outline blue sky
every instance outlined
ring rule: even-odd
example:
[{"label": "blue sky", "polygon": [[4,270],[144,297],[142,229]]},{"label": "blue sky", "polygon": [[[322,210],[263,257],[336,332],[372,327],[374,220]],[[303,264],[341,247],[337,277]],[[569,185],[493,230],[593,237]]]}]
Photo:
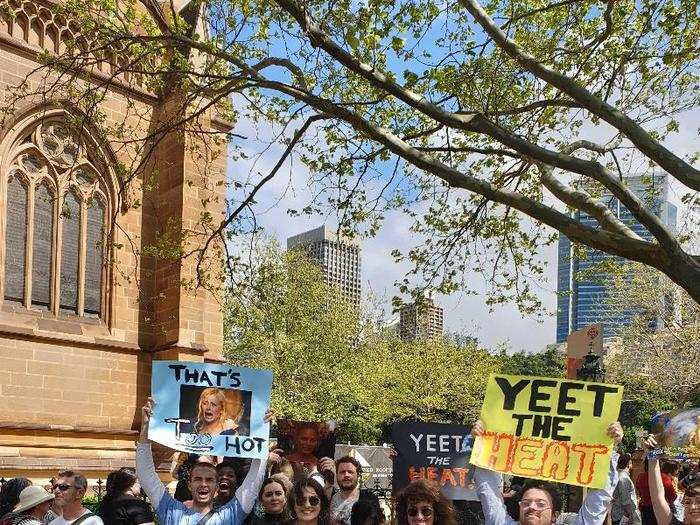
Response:
[{"label": "blue sky", "polygon": [[[538,293],[544,306],[544,313],[541,318],[522,316],[514,305],[503,305],[490,312],[483,295],[469,295],[458,293],[448,296],[437,296],[437,301],[444,308],[446,329],[473,335],[486,347],[493,349],[505,344],[510,350],[538,351],[555,340],[556,311],[556,244],[541,249],[540,255],[548,264],[545,280],[539,284]],[[289,217],[285,210],[292,208],[298,209],[308,204],[311,194],[308,184],[308,169],[296,159],[287,162],[274,179],[267,184],[258,194],[256,210],[257,221],[271,235],[276,237],[284,247],[287,237],[324,224],[334,227],[338,224],[334,215]],[[408,267],[394,262],[389,252],[396,248],[405,249],[416,242],[409,229],[411,223],[408,217],[396,211],[387,216],[377,237],[362,239],[362,284],[364,297],[370,294],[383,301],[389,317],[391,296],[398,294],[393,282],[402,279]],[[250,158],[229,163],[229,180],[258,179],[257,173],[267,174],[283,151],[283,145],[273,144],[261,155],[257,155],[265,145],[256,139],[258,135],[264,142],[268,130],[256,131],[251,123],[243,121],[238,124],[236,132],[249,137],[243,144]],[[685,153],[698,148],[697,131],[690,123],[699,121],[700,110],[687,115],[680,134],[671,137],[665,142],[677,151]],[[483,276],[469,274],[465,277],[471,287],[484,291]],[[592,128],[585,134],[594,139],[604,135],[604,130]],[[679,201],[680,192],[677,188],[673,200]]]},{"label": "blue sky", "polygon": [[[536,351],[555,341],[556,309],[556,244],[541,249],[539,256],[549,265],[544,278],[536,290],[543,304],[544,314],[540,317],[522,316],[514,305],[503,305],[491,312],[486,305],[484,296],[456,293],[448,297],[440,296],[435,297],[445,312],[445,326],[449,330],[476,336],[482,344],[489,348],[505,345],[512,350]],[[335,227],[338,222],[334,215],[289,217],[285,211],[290,208],[299,209],[308,204],[311,196],[308,184],[308,170],[298,161],[291,160],[257,195],[256,220],[271,235],[277,237],[281,245],[285,247],[287,237],[324,224]],[[389,252],[396,248],[405,250],[417,242],[409,230],[411,220],[396,211],[387,216],[377,237],[364,239],[362,249],[362,286],[365,297],[370,293],[385,302],[388,318],[391,298],[398,293],[393,282],[402,279],[409,267],[395,263]],[[242,143],[249,158],[229,164],[229,180],[256,180],[268,173],[285,148],[279,144],[265,145],[270,136],[270,129],[255,129],[251,122],[241,121],[234,131],[249,138]],[[681,125],[681,133],[670,138],[667,143],[679,153],[688,153],[692,148],[698,149],[696,129],[689,123],[698,122],[698,112],[693,112]],[[604,142],[610,135],[610,129],[590,126],[582,131],[582,137]],[[465,276],[470,288],[483,291],[485,284],[481,275],[470,274]],[[389,65],[392,69],[400,65],[390,58]]]}]

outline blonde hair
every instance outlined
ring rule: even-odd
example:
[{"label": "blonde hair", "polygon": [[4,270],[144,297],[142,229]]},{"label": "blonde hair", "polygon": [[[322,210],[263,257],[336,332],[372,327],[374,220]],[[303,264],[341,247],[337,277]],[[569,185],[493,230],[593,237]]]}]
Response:
[{"label": "blonde hair", "polygon": [[243,400],[241,391],[237,390],[227,389],[224,393],[226,400],[225,410],[227,417],[237,423],[241,418],[243,416],[244,408]]},{"label": "blonde hair", "polygon": [[203,390],[200,396],[198,404],[198,410],[196,427],[197,431],[201,431],[203,426],[203,403],[209,397],[215,397],[221,406],[221,413],[216,423],[223,428],[227,419],[230,419],[237,423],[243,415],[244,408],[241,391],[236,390],[220,389],[211,387]]}]

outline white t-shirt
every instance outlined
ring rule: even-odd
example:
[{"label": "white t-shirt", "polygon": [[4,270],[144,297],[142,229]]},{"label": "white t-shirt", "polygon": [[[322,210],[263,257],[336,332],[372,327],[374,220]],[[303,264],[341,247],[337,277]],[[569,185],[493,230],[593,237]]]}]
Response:
[{"label": "white t-shirt", "polygon": [[[69,521],[65,520],[62,516],[60,516],[51,521],[49,525],[70,525],[86,514],[91,513],[86,508],[81,515],[74,519]],[[103,522],[99,516],[95,515],[88,518],[82,521],[80,525],[104,525]]]}]

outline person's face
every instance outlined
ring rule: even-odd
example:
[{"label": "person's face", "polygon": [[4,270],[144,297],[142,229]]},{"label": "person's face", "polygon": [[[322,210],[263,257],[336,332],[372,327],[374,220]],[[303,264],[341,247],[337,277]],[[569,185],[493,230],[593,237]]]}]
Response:
[{"label": "person's face", "polygon": [[521,525],[550,525],[554,523],[558,516],[558,512],[553,511],[550,496],[546,491],[540,489],[532,488],[525,492],[519,504],[519,520]]},{"label": "person's face", "polygon": [[222,403],[218,396],[214,395],[209,395],[203,400],[201,404],[202,416],[205,423],[210,424],[218,421],[222,413],[223,408]]},{"label": "person's face", "polygon": [[80,501],[85,491],[84,489],[77,489],[74,484],[74,478],[70,477],[59,477],[53,487],[53,493],[55,497],[55,502],[58,507],[63,507],[71,504],[76,501]]},{"label": "person's face", "polygon": [[318,437],[316,433],[313,429],[309,428],[302,428],[297,434],[295,444],[298,451],[304,454],[313,454],[317,446],[318,442]]},{"label": "person's face", "polygon": [[281,514],[286,504],[286,497],[284,488],[280,483],[272,482],[267,484],[263,490],[261,498],[261,503],[266,512],[270,514]]},{"label": "person's face", "polygon": [[294,503],[294,508],[297,518],[302,521],[311,521],[318,518],[320,511],[320,499],[315,490],[310,487],[304,487],[303,492],[303,498],[296,499]]},{"label": "person's face", "polygon": [[338,466],[336,475],[339,488],[343,490],[354,490],[358,484],[359,478],[355,464],[342,462]]},{"label": "person's face", "polygon": [[434,514],[434,507],[432,503],[428,501],[419,501],[417,502],[409,502],[407,510],[407,517],[408,525],[433,525],[435,519]]},{"label": "person's face", "polygon": [[44,517],[49,510],[51,506],[53,500],[49,500],[40,504],[36,507],[37,511],[35,515]]},{"label": "person's face", "polygon": [[684,510],[684,525],[700,525],[700,484],[689,489],[684,496],[682,501]]},{"label": "person's face", "polygon": [[199,505],[208,505],[213,499],[217,489],[217,480],[215,468],[199,467],[195,467],[190,474],[190,479],[188,483],[188,487],[192,495],[193,502]]},{"label": "person's face", "polygon": [[235,490],[237,483],[235,470],[229,466],[225,466],[217,469],[218,489],[219,496],[220,495],[227,498],[231,496]]}]

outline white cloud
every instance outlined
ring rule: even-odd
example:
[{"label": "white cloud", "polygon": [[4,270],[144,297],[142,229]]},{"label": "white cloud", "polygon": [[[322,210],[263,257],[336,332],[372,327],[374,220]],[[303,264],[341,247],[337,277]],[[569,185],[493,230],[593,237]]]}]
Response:
[{"label": "white cloud", "polygon": [[[542,318],[523,317],[513,304],[499,306],[491,313],[482,295],[457,294],[436,297],[437,302],[445,309],[445,329],[475,335],[484,346],[495,348],[504,342],[513,350],[537,351],[555,340],[556,318],[556,277],[557,261],[556,244],[541,248],[539,256],[549,264],[546,279],[537,291],[546,311]],[[333,227],[338,224],[334,216],[303,215],[292,218],[286,213],[289,208],[300,209],[309,203],[311,196],[308,171],[302,163],[288,161],[275,178],[259,192],[257,202],[258,222],[285,247],[287,237],[326,223]],[[390,254],[397,247],[404,250],[418,241],[410,231],[410,220],[405,215],[396,212],[388,214],[377,236],[363,241],[362,260],[363,293],[386,298],[386,313],[390,310],[390,298],[397,293],[394,282],[402,279],[409,267],[405,264],[396,264]],[[241,122],[236,131],[251,138],[244,144],[250,158],[238,161],[230,167],[231,175],[244,179],[252,175],[254,180],[269,172],[285,148],[279,144],[272,144],[259,159],[257,153],[270,138],[272,130],[265,130],[268,136],[260,136],[250,123]],[[695,131],[686,129],[682,133],[668,138],[669,145],[680,154],[686,154],[697,146]],[[609,137],[609,128],[588,126],[583,134],[593,140]],[[470,274],[466,278],[473,289],[486,291],[482,275]],[[688,115],[687,122],[697,122],[695,112]],[[545,202],[554,204],[549,196]]]}]

